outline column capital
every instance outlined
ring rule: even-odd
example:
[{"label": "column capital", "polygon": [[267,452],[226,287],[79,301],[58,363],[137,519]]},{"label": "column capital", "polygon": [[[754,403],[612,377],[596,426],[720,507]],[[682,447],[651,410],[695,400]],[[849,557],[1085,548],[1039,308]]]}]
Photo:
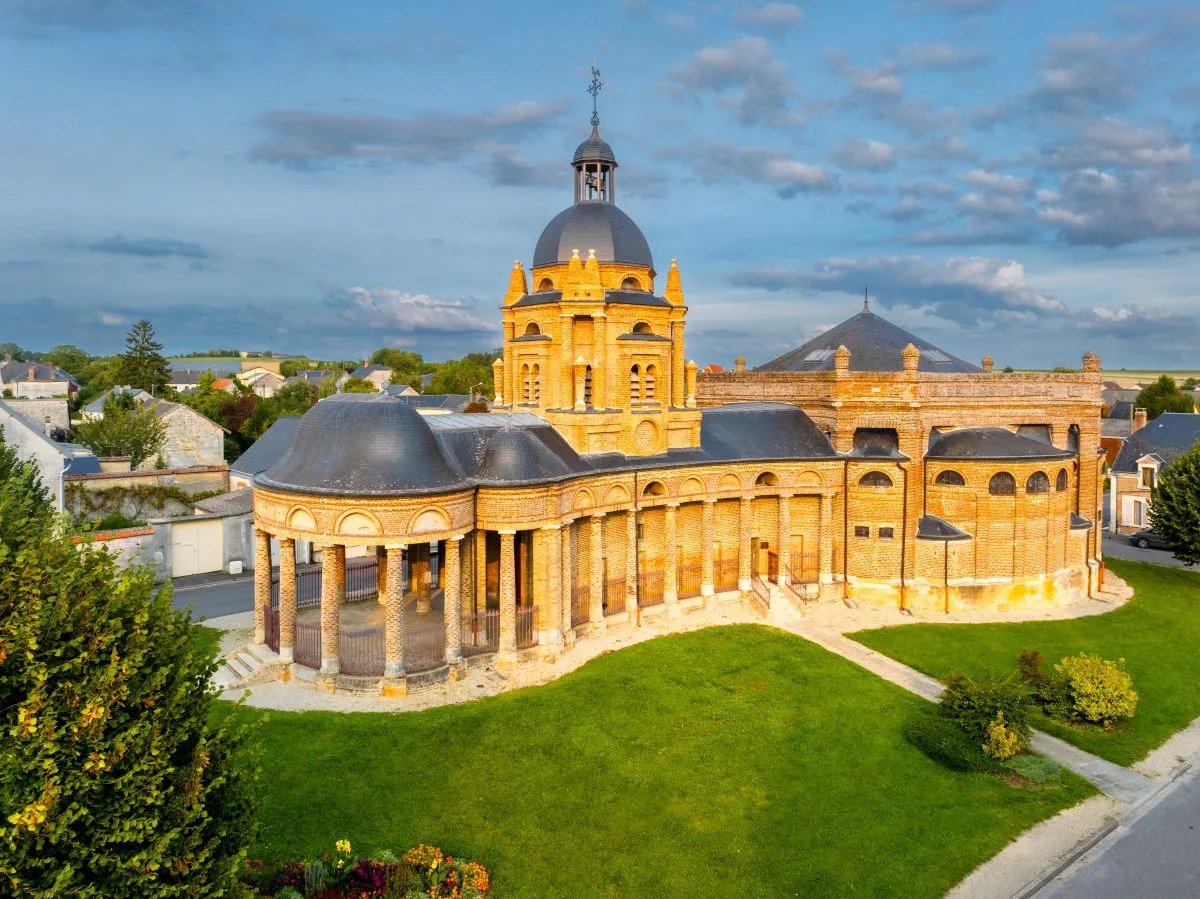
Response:
[{"label": "column capital", "polygon": [[601,519],[605,517],[606,513],[602,511],[596,512],[589,513],[589,517],[596,519]]},{"label": "column capital", "polygon": [[466,535],[465,533],[463,534],[452,535],[446,539],[450,541],[458,542],[463,540]]},{"label": "column capital", "polygon": [[517,533],[515,529],[499,529],[495,532],[504,536],[513,536]]},{"label": "column capital", "polygon": [[385,549],[389,551],[402,551],[408,548],[408,544],[385,544]]},{"label": "column capital", "polygon": [[713,506],[719,499],[715,497],[706,497],[702,500],[705,505]]},{"label": "column capital", "polygon": [[783,492],[779,494],[779,499],[790,499],[794,497],[794,494],[790,492]]},{"label": "column capital", "polygon": [[268,531],[261,527],[256,526],[255,531],[256,537],[261,538],[266,537],[268,538],[272,536]]},{"label": "column capital", "polygon": [[681,505],[681,501],[670,501],[663,504],[665,508],[677,509]]},{"label": "column capital", "polygon": [[558,524],[549,524],[541,527],[540,530],[545,531],[556,531],[560,529],[562,525]]}]

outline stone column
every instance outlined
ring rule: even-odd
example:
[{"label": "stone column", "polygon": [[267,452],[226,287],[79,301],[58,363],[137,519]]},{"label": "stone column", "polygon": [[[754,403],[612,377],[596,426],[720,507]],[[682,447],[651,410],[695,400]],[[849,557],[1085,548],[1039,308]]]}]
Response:
[{"label": "stone column", "polygon": [[790,511],[792,494],[784,493],[779,495],[779,517],[778,558],[777,583],[781,585],[788,585],[788,573],[791,563],[791,526]]},{"label": "stone column", "polygon": [[414,608],[417,613],[425,614],[431,611],[432,571],[430,546],[425,543],[424,557],[417,570],[413,571],[412,575],[417,596]]},{"label": "stone column", "polygon": [[664,600],[669,618],[678,616],[678,588],[677,565],[678,560],[677,503],[672,503],[665,506],[664,547]]},{"label": "stone column", "polygon": [[591,515],[590,522],[590,596],[589,619],[593,628],[602,630],[604,626],[603,603],[603,596],[605,577],[605,570],[603,552],[603,513]]},{"label": "stone column", "polygon": [[390,546],[385,549],[388,557],[388,575],[385,592],[385,678],[399,679],[405,676],[403,656],[404,645],[403,574],[404,555],[406,551],[405,546]]},{"label": "stone column", "polygon": [[686,374],[686,397],[685,404],[687,408],[695,408],[697,405],[696,398],[697,368],[695,360],[687,361],[685,368]]},{"label": "stone column", "polygon": [[739,529],[739,578],[738,587],[741,592],[748,592],[751,588],[751,574],[752,568],[751,561],[752,497],[744,496],[740,500]]},{"label": "stone column", "polygon": [[331,545],[325,547],[322,556],[321,629],[321,661],[320,674],[326,679],[330,680],[340,672],[338,655],[340,634],[340,615],[339,572],[344,576],[344,547]]},{"label": "stone column", "polygon": [[568,521],[562,524],[559,531],[560,539],[561,583],[560,587],[562,596],[561,607],[561,626],[564,643],[568,646],[573,645],[575,641],[572,619],[573,589],[573,563],[572,522]]},{"label": "stone column", "polygon": [[[586,393],[586,370],[587,364],[581,356],[576,358],[574,365],[574,404],[573,408],[577,411],[582,411],[586,409],[585,395]],[[595,374],[593,371],[593,391],[595,382]]]},{"label": "stone column", "polygon": [[562,565],[559,558],[560,546],[559,525],[549,525],[541,529],[538,533],[540,537],[540,549],[535,546],[535,554],[540,551],[543,555],[540,559],[535,559],[535,581],[539,572],[544,574],[545,593],[538,599],[539,619],[539,642],[557,652],[562,646],[562,618],[561,605],[563,597],[561,586]]},{"label": "stone column", "polygon": [[505,402],[504,369],[504,364],[502,358],[498,358],[492,362],[494,389],[494,402],[496,406],[503,406]]},{"label": "stone column", "polygon": [[474,533],[473,538],[475,558],[474,574],[475,608],[476,613],[482,613],[486,611],[487,601],[486,531],[478,528]]},{"label": "stone column", "polygon": [[295,550],[295,541],[290,538],[280,538],[280,595],[279,618],[279,655],[282,662],[289,663],[294,660],[294,652],[297,606]]},{"label": "stone column", "polygon": [[375,548],[376,555],[377,571],[377,602],[381,605],[385,604],[386,599],[387,571],[387,555],[386,550],[382,545]]},{"label": "stone column", "polygon": [[266,639],[266,616],[271,600],[272,572],[270,553],[270,535],[262,529],[255,529],[254,611],[254,643],[264,646]]},{"label": "stone column", "polygon": [[498,663],[515,664],[516,656],[516,630],[517,620],[516,597],[515,544],[515,531],[499,531],[500,539],[500,626]]},{"label": "stone column", "polygon": [[639,567],[637,529],[638,525],[637,514],[633,508],[626,512],[627,525],[626,532],[626,596],[625,605],[631,621],[635,621],[638,607],[638,589]]},{"label": "stone column", "polygon": [[819,583],[824,585],[833,583],[833,495],[829,493],[823,493],[820,498],[819,577]]},{"label": "stone column", "polygon": [[608,406],[607,377],[608,366],[606,357],[608,348],[605,338],[607,317],[602,314],[594,314],[593,319],[593,366],[592,389],[592,406],[597,409],[603,409]]},{"label": "stone column", "polygon": [[461,555],[460,550],[462,535],[449,537],[445,542],[444,607],[445,646],[445,658],[453,673],[462,664],[461,642],[462,614],[461,593]]},{"label": "stone column", "polygon": [[707,499],[703,501],[702,534],[701,544],[702,556],[701,594],[704,598],[710,598],[715,595],[714,580],[714,551],[715,529],[714,519],[715,509],[715,500]]},{"label": "stone column", "polygon": [[573,328],[574,316],[570,314],[560,314],[561,346],[559,381],[561,392],[559,407],[563,409],[572,409],[574,399],[573,392],[574,381],[573,360]]},{"label": "stone column", "polygon": [[684,324],[682,320],[671,322],[672,338],[671,388],[670,405],[681,409],[684,405],[686,372],[684,354],[684,341],[683,336]]},{"label": "stone column", "polygon": [[346,547],[343,545],[337,545],[333,547],[336,558],[337,556],[336,575],[336,594],[339,605],[345,603],[346,599]]}]

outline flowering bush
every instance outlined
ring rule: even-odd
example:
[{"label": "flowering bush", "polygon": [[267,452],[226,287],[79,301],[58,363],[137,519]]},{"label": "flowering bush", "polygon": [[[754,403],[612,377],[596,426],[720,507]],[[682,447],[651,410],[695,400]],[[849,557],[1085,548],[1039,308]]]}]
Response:
[{"label": "flowering bush", "polygon": [[1000,711],[988,726],[986,742],[982,746],[984,753],[990,757],[1001,761],[1013,758],[1022,750],[1022,744],[1020,736],[1015,730],[1005,723],[1004,712]]},{"label": "flowering bush", "polygon": [[294,861],[270,869],[261,861],[247,861],[246,882],[262,895],[285,899],[430,899],[486,899],[489,887],[489,873],[482,864],[445,855],[439,848],[423,844],[411,849],[400,860],[389,853],[382,853],[376,858],[354,858],[349,840],[338,840],[333,855],[326,853],[318,862]]},{"label": "flowering bush", "polygon": [[1073,703],[1073,718],[1107,726],[1119,719],[1132,717],[1136,711],[1138,696],[1124,667],[1124,659],[1114,662],[1102,659],[1098,655],[1086,654],[1064,658],[1054,669],[1067,680]]}]

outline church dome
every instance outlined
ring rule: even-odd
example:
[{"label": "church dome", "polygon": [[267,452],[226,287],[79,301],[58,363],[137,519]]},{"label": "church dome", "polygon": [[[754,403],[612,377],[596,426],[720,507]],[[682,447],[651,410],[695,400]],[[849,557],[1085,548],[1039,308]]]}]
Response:
[{"label": "church dome", "polygon": [[257,483],[264,487],[304,493],[351,495],[390,495],[444,491],[465,485],[448,465],[428,424],[412,405],[400,399],[381,394],[338,394],[317,403],[301,418],[289,449],[276,464],[258,477]]},{"label": "church dome", "polygon": [[572,161],[572,165],[585,161],[595,161],[611,163],[613,167],[617,166],[614,152],[610,144],[598,135],[598,127],[593,127],[591,135],[577,147]]},{"label": "church dome", "polygon": [[602,263],[616,263],[653,268],[652,256],[647,240],[640,229],[629,216],[611,202],[586,201],[577,203],[556,215],[544,229],[536,245],[533,262],[534,268],[569,262],[573,250],[579,250],[581,256],[586,257],[590,249],[595,251],[597,260]]}]

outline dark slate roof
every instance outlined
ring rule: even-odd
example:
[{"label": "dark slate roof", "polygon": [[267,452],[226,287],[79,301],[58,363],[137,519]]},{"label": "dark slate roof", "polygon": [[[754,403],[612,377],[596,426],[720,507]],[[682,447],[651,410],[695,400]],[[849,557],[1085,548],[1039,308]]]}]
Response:
[{"label": "dark slate roof", "polygon": [[617,453],[580,456],[546,420],[528,413],[453,413],[422,418],[410,404],[383,394],[343,394],[320,402],[303,417],[283,458],[255,478],[258,485],[302,492],[353,495],[396,495],[450,491],[477,484],[503,486],[563,480],[585,474],[744,460],[838,459],[828,439],[799,407],[775,403],[732,404],[703,411],[701,426],[701,446],[650,457],[627,457]]},{"label": "dark slate roof", "polygon": [[172,369],[169,374],[169,384],[175,384],[198,385],[201,377],[207,374],[214,374],[210,368],[200,369],[201,370],[183,369]]},{"label": "dark slate roof", "polygon": [[471,402],[471,396],[466,394],[419,394],[398,397],[418,409],[431,409],[457,411]]},{"label": "dark slate roof", "polygon": [[360,366],[352,372],[351,377],[360,378],[364,378],[370,374],[382,372],[390,372],[391,370],[386,365],[372,364],[373,365]]},{"label": "dark slate roof", "polygon": [[1058,449],[1041,441],[1017,434],[1004,428],[987,427],[983,428],[964,428],[944,433],[927,451],[926,458],[953,460],[1006,460],[1010,459],[1031,460],[1067,459],[1075,455],[1069,451]]},{"label": "dark slate roof", "polygon": [[593,125],[591,135],[578,145],[573,157],[572,164],[588,161],[597,161],[611,163],[613,167],[617,167],[615,155],[610,144],[599,136],[598,126]]},{"label": "dark slate roof", "polygon": [[1191,449],[1200,438],[1200,414],[1190,413],[1163,413],[1129,436],[1124,442],[1112,466],[1113,472],[1137,474],[1137,459],[1148,454],[1157,454],[1168,464]]},{"label": "dark slate roof", "polygon": [[620,263],[653,268],[653,261],[649,246],[642,232],[629,216],[613,204],[605,201],[582,201],[567,208],[551,219],[540,236],[535,247],[533,263],[534,268],[569,262],[573,250],[579,250],[582,257],[586,257],[589,251],[594,249],[598,261],[606,263]]},{"label": "dark slate roof", "polygon": [[757,367],[754,371],[830,371],[835,369],[834,351],[843,344],[851,351],[849,366],[851,371],[892,372],[904,370],[901,352],[909,342],[921,350],[918,371],[952,373],[981,372],[979,367],[951,355],[872,312],[863,311],[804,344]]},{"label": "dark slate roof", "polygon": [[1120,438],[1126,438],[1131,434],[1132,428],[1132,422],[1128,419],[1116,419],[1108,418],[1100,420],[1101,430],[1100,432],[1102,437]]},{"label": "dark slate roof", "polygon": [[314,493],[362,495],[412,494],[448,491],[467,485],[443,459],[428,424],[412,405],[383,393],[365,394],[339,394],[316,403],[301,419],[289,449],[275,465],[257,477],[256,482],[266,487]]},{"label": "dark slate roof", "polygon": [[142,389],[125,386],[119,386],[108,389],[80,411],[91,415],[102,416],[105,402],[112,394],[127,394],[133,397],[136,402],[143,402],[151,398],[151,395]]},{"label": "dark slate roof", "polygon": [[531,293],[526,295],[515,302],[513,307],[523,307],[560,302],[562,297],[562,292],[557,290]]},{"label": "dark slate roof", "polygon": [[617,336],[616,340],[627,341],[669,342],[671,338],[664,336],[651,333],[639,333],[631,332],[623,334]]},{"label": "dark slate roof", "polygon": [[1134,407],[1134,402],[1129,400],[1119,400],[1111,406],[1108,417],[1110,419],[1123,419],[1129,422],[1132,418]]},{"label": "dark slate roof", "polygon": [[[48,363],[38,362],[9,362],[0,364],[0,382],[7,383],[27,382],[31,380],[35,382],[62,382],[74,384],[78,387],[78,383],[68,372],[56,367],[52,370]],[[33,378],[30,380],[29,371],[33,367]]]},{"label": "dark slate roof", "polygon": [[605,294],[605,302],[629,305],[648,306],[671,307],[671,303],[663,297],[659,297],[647,292],[630,290],[607,290]]},{"label": "dark slate roof", "polygon": [[1090,529],[1093,525],[1092,521],[1082,517],[1075,513],[1071,513],[1069,526],[1070,530],[1083,530]]},{"label": "dark slate roof", "polygon": [[290,446],[300,420],[300,416],[283,416],[276,420],[267,431],[230,465],[230,473],[252,478],[272,467],[286,452]]},{"label": "dark slate roof", "polygon": [[318,384],[326,378],[331,377],[339,377],[341,373],[334,370],[303,370],[297,372],[295,375],[287,379],[288,381],[301,380],[314,384]]},{"label": "dark slate roof", "polygon": [[971,539],[971,535],[937,516],[927,515],[920,517],[916,536],[920,539],[950,541],[967,540]]},{"label": "dark slate roof", "polygon": [[194,502],[194,507],[199,510],[210,514],[226,516],[248,514],[253,511],[253,490],[250,486]]}]

